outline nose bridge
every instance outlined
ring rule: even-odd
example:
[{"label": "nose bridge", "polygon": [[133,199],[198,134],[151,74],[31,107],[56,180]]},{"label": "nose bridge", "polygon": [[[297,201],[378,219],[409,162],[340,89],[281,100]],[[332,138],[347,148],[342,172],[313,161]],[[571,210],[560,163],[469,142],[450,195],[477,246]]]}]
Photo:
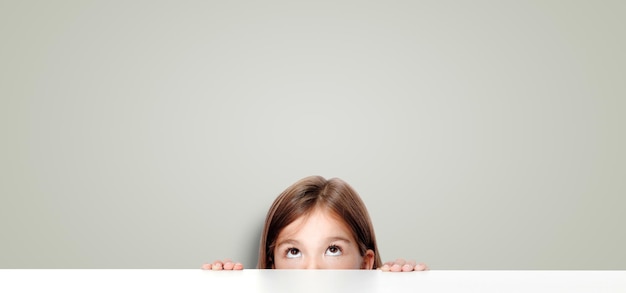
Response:
[{"label": "nose bridge", "polygon": [[313,256],[315,257],[309,257],[307,261],[306,268],[307,269],[322,269],[323,260],[318,256]]}]

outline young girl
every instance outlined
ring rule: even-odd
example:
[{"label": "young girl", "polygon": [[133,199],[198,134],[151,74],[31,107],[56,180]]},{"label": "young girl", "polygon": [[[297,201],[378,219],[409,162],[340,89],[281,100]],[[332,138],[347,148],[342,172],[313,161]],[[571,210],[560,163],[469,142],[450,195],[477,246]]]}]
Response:
[{"label": "young girl", "polygon": [[[400,259],[382,264],[376,241],[373,226],[366,208],[358,194],[345,182],[337,178],[327,180],[319,176],[311,176],[300,180],[289,187],[277,197],[268,212],[261,238],[257,268],[262,269],[378,269],[395,272],[423,271],[428,269],[426,265]],[[242,270],[243,264],[226,260],[202,265],[205,270]]]}]

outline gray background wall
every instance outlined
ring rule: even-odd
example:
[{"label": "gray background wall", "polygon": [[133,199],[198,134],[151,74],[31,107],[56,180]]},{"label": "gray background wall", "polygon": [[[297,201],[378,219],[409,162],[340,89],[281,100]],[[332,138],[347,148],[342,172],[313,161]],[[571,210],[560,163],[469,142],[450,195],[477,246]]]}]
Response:
[{"label": "gray background wall", "polygon": [[271,201],[292,182],[311,174],[343,178],[361,194],[373,218],[383,259],[411,258],[428,263],[434,269],[626,269],[625,237],[626,149],[625,8],[624,1],[280,1],[1,1],[0,14],[0,268],[198,268],[203,262],[225,257],[242,260],[247,268],[254,267],[261,225]]}]

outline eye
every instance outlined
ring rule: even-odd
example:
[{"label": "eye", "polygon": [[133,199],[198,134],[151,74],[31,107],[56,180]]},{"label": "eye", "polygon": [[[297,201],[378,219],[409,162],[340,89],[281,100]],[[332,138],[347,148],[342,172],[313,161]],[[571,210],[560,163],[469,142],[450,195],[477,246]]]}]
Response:
[{"label": "eye", "polygon": [[325,254],[329,256],[338,256],[342,255],[342,250],[339,246],[335,245],[330,245],[327,249]]},{"label": "eye", "polygon": [[289,258],[297,258],[301,256],[301,253],[299,249],[295,248],[288,248],[286,252],[286,257]]}]

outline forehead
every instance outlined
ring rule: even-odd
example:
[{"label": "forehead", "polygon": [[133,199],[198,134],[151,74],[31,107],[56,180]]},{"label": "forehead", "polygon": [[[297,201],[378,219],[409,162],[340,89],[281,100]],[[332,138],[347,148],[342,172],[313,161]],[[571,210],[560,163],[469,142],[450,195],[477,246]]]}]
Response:
[{"label": "forehead", "polygon": [[286,238],[300,240],[305,240],[322,239],[332,237],[341,237],[353,240],[351,229],[349,227],[342,218],[333,213],[329,210],[325,208],[316,208],[309,213],[298,218],[287,226],[279,233],[277,243]]}]

